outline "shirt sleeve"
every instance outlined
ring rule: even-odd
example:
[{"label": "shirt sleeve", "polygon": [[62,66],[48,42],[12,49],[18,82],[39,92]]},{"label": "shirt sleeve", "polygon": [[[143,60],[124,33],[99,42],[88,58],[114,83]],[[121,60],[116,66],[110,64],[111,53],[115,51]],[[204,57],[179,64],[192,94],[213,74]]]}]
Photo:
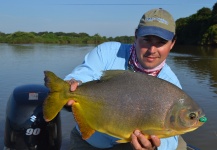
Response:
[{"label": "shirt sleeve", "polygon": [[178,136],[174,136],[172,137],[160,139],[161,140],[161,144],[158,148],[158,150],[176,150],[176,149],[178,145]]},{"label": "shirt sleeve", "polygon": [[162,69],[158,76],[158,78],[160,78],[169,82],[175,85],[181,89],[182,89],[182,87],[176,75],[175,74],[167,64],[165,64],[165,65]]},{"label": "shirt sleeve", "polygon": [[70,74],[66,76],[64,80],[69,80],[73,78],[73,79],[77,80],[81,80],[83,83],[86,82],[94,80],[98,80],[101,76],[103,72],[102,71],[106,70],[107,63],[109,62],[108,58],[109,54],[111,57],[112,47],[112,43],[104,43],[99,45],[86,55],[82,64],[79,65],[75,68],[74,68]]}]

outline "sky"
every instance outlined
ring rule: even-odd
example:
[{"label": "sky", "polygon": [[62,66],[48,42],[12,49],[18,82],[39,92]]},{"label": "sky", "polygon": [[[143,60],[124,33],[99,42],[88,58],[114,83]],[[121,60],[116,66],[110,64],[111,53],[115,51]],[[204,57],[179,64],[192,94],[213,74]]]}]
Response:
[{"label": "sky", "polygon": [[42,32],[46,31],[51,32],[63,32],[67,33],[72,32],[78,33],[83,32],[91,35],[98,34],[101,36],[111,37],[122,36],[133,36],[136,28],[143,14],[147,11],[154,8],[162,8],[170,12],[176,20],[180,18],[187,17],[195,13],[200,9],[204,7],[212,9],[213,5],[217,2],[216,0],[0,0],[0,32],[7,33],[12,33],[17,31],[32,32]]}]

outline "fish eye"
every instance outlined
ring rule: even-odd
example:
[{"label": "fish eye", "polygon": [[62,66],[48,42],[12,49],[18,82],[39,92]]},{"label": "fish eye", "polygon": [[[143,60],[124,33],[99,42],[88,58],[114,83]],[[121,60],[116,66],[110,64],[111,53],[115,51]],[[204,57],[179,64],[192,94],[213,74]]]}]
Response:
[{"label": "fish eye", "polygon": [[194,113],[190,113],[189,116],[190,119],[192,120],[196,118],[196,114]]}]

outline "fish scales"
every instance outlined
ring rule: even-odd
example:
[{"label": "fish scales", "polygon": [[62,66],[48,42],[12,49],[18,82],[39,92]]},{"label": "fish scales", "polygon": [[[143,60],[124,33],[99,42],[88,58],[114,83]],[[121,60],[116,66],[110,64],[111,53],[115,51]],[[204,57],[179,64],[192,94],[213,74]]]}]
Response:
[{"label": "fish scales", "polygon": [[[104,116],[108,115],[108,114],[116,116],[117,109],[119,114],[118,113],[119,118],[112,117],[117,120],[114,121],[121,121],[125,122],[126,117],[135,118],[135,120],[139,120],[145,117],[149,118],[154,115],[156,116],[160,115],[162,116],[161,120],[165,120],[165,110],[173,104],[174,99],[168,94],[163,99],[163,93],[164,95],[166,87],[162,84],[163,80],[157,80],[158,82],[152,82],[153,77],[147,76],[141,78],[140,74],[136,74],[137,76],[131,73],[128,76],[128,71],[118,76],[106,81],[99,81],[87,83],[85,86],[81,86],[76,92],[77,93],[84,91],[87,96],[89,102],[90,100],[103,102],[104,104],[103,108],[107,107],[109,111],[102,110],[101,115]],[[153,114],[148,114],[144,116],[145,111],[155,109],[159,111],[153,111]],[[157,91],[153,83],[155,83],[159,90]],[[160,105],[159,106],[159,102],[162,102],[164,106]],[[90,88],[94,85],[94,91]],[[157,97],[156,94],[158,91],[158,96],[159,95],[162,95]],[[90,97],[95,97],[96,98],[92,99]],[[132,117],[130,116],[137,116],[138,117]],[[153,117],[154,121],[157,120]],[[144,89],[147,87],[148,90]],[[134,86],[136,84],[139,86]],[[109,90],[109,94],[107,94],[108,92]],[[135,121],[130,120],[133,122]]]}]

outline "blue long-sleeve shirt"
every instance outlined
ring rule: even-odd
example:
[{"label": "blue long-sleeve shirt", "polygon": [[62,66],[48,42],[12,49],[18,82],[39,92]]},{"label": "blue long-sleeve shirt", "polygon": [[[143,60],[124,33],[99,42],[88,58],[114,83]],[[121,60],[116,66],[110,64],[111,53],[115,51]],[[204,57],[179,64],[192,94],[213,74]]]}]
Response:
[{"label": "blue long-sleeve shirt", "polygon": [[[70,74],[66,76],[64,80],[71,80],[69,79],[81,80],[83,83],[94,80],[99,80],[102,75],[103,71],[108,70],[127,70],[128,66],[128,62],[130,55],[130,47],[133,45],[128,44],[124,44],[117,42],[107,42],[99,45],[86,55],[83,63],[75,68],[74,68]],[[88,140],[87,138],[87,142],[95,147],[102,148],[107,148],[111,147],[115,145],[118,139],[102,133],[96,131]],[[157,77],[165,80],[181,88],[179,81],[176,76],[167,64],[166,63],[160,72]],[[174,137],[165,138],[161,139],[161,144],[159,148],[158,146],[158,150],[175,150],[178,144],[178,136],[172,136]],[[78,130],[79,130],[78,126],[76,126]]]}]

